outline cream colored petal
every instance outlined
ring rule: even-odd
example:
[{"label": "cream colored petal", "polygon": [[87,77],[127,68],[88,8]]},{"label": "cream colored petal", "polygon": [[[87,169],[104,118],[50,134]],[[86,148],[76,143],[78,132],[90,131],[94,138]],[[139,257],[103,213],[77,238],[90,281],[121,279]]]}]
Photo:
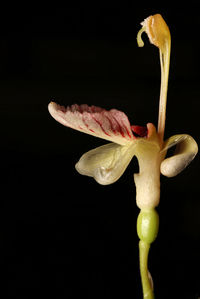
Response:
[{"label": "cream colored petal", "polygon": [[166,176],[168,177],[172,177],[177,175],[178,174],[193,160],[196,155],[198,151],[198,146],[195,140],[189,135],[185,134],[180,134],[182,135],[175,135],[166,140],[164,144],[164,148],[163,151],[166,151],[171,147],[176,145],[176,149],[174,154],[173,156],[166,159],[161,163],[161,173]]},{"label": "cream colored petal", "polygon": [[90,151],[86,153],[81,157],[79,161],[75,166],[76,170],[81,174],[93,177],[99,184],[106,185],[111,184],[118,180],[124,172],[131,160],[134,155],[134,151],[135,145],[134,143],[124,146],[113,143],[109,143],[111,144],[104,145]]},{"label": "cream colored petal", "polygon": [[108,111],[102,108],[94,106],[89,106],[85,104],[81,105],[75,104],[67,107],[61,106],[53,102],[51,102],[48,106],[49,111],[53,118],[62,124],[73,129],[101,138],[123,145],[127,144],[134,140],[135,138],[132,133],[131,127],[127,116],[121,111],[114,109]]}]

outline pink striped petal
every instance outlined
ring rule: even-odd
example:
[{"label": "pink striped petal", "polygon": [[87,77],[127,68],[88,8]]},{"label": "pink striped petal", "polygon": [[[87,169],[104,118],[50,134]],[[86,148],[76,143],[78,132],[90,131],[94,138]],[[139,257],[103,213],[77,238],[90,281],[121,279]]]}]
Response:
[{"label": "pink striped petal", "polygon": [[132,133],[131,127],[128,119],[126,115],[122,112],[115,109],[108,111],[99,107],[93,106],[89,106],[85,104],[81,105],[80,106],[76,104],[66,108],[55,103],[51,102],[48,107],[49,111],[53,118],[62,124],[66,126],[88,134],[108,140],[118,144],[124,145],[131,141],[135,139],[134,135]]}]

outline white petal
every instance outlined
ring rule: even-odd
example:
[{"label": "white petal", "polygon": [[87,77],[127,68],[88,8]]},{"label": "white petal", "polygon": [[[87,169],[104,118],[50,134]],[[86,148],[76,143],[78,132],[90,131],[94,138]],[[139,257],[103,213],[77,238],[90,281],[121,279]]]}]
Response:
[{"label": "white petal", "polygon": [[134,139],[129,121],[126,115],[122,112],[115,109],[108,111],[99,107],[93,106],[89,106],[85,104],[80,106],[76,104],[66,108],[55,103],[51,102],[48,107],[49,111],[53,118],[62,124],[66,126],[85,133],[108,140],[119,144],[124,145],[128,143]]},{"label": "white petal", "polygon": [[192,161],[196,155],[198,151],[198,146],[196,142],[191,136],[186,134],[181,134],[183,135],[175,135],[166,140],[164,146],[164,150],[166,150],[171,147],[175,145],[176,145],[176,148],[175,153],[173,156],[166,159],[161,163],[161,173],[167,177],[171,177],[175,176],[181,172]]},{"label": "white petal", "polygon": [[134,155],[135,144],[127,145],[123,146],[113,143],[109,143],[111,144],[104,145],[90,151],[84,154],[76,165],[76,169],[80,174],[90,176],[94,178],[99,184],[106,185],[111,184],[118,180],[124,172],[131,160]]}]

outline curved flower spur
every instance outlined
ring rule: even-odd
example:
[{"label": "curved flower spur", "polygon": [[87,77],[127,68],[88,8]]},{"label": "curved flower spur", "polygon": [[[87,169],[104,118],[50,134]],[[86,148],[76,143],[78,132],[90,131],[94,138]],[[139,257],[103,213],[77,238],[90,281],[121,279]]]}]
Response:
[{"label": "curved flower spur", "polygon": [[[151,43],[159,48],[161,71],[161,78],[160,99],[157,131],[153,123],[148,123],[145,127],[130,125],[128,118],[123,112],[113,109],[109,111],[95,106],[81,105],[73,105],[66,108],[55,103],[51,102],[48,107],[50,113],[57,121],[66,126],[85,133],[108,140],[110,143],[99,147],[84,154],[76,165],[76,170],[81,174],[93,177],[98,183],[104,185],[111,184],[118,180],[123,173],[135,154],[139,164],[139,173],[134,175],[136,190],[136,201],[137,205],[141,210],[138,217],[137,224],[137,232],[139,237],[140,269],[144,298],[154,298],[152,278],[148,270],[148,256],[150,245],[156,238],[158,232],[159,222],[159,217],[155,208],[158,206],[160,198],[160,173],[168,177],[173,177],[182,171],[193,159],[198,152],[198,148],[197,144],[193,138],[186,134],[175,135],[164,141],[164,137],[169,67],[170,59],[171,38],[169,29],[161,15],[157,14],[146,18],[142,23],[142,29],[138,32],[137,41],[141,48],[144,44],[141,38],[142,33],[146,32]],[[173,146],[176,146],[175,151],[173,156],[165,159],[167,150]]]}]

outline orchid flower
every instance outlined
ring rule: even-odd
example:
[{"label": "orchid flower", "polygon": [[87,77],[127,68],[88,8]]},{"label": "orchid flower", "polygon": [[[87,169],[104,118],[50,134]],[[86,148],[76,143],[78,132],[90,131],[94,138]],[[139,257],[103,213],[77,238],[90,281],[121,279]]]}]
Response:
[{"label": "orchid flower", "polygon": [[[111,184],[117,181],[125,171],[133,156],[137,157],[139,165],[139,173],[133,175],[136,187],[136,201],[137,205],[141,210],[138,217],[137,224],[137,232],[140,239],[139,243],[140,261],[140,269],[144,298],[154,298],[152,278],[148,270],[148,254],[150,245],[156,238],[158,232],[159,222],[159,217],[155,208],[158,206],[160,198],[160,174],[170,177],[176,176],[179,173],[190,163],[198,152],[198,148],[197,144],[193,138],[186,134],[175,135],[164,141],[168,81],[170,58],[171,38],[169,29],[161,15],[157,14],[145,19],[142,23],[142,29],[138,32],[137,41],[141,48],[144,44],[141,37],[142,33],[146,32],[151,43],[159,48],[161,71],[161,78],[160,99],[157,130],[153,123],[148,123],[144,126],[131,125],[128,118],[125,113],[115,109],[107,110],[96,106],[80,105],[75,104],[66,108],[55,103],[51,102],[48,107],[49,111],[53,118],[65,126],[109,141],[110,143],[91,150],[83,155],[78,162],[75,167],[80,174],[92,177],[100,184],[105,185]],[[168,149],[176,145],[175,154],[171,157],[165,158]]]}]

